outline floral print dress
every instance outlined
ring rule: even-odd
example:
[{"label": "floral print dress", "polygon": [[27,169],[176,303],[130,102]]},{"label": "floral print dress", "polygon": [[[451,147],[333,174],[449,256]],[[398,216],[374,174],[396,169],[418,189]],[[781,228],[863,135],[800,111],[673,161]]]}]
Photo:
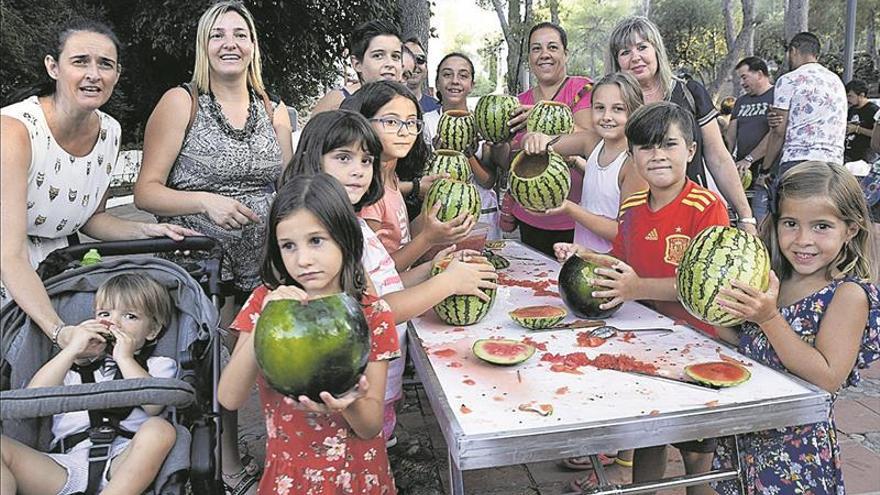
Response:
[{"label": "floral print dress", "polygon": [[[842,474],[838,441],[832,413],[827,422],[763,431],[739,436],[739,455],[746,494],[830,494],[843,495],[845,491]],[[874,285],[852,277],[833,281],[817,292],[789,306],[779,309],[782,315],[796,333],[806,342],[813,345],[820,328],[820,322],[838,287],[845,282],[855,282],[865,290],[869,303],[869,314],[855,366],[843,386],[856,385],[860,380],[859,371],[880,357],[880,295]],[[786,370],[761,329],[753,323],[745,323],[740,336],[739,352],[775,369]],[[733,441],[729,438],[720,442],[714,463],[716,468],[732,465]],[[731,481],[718,484],[715,488],[722,495],[739,494],[739,482]]]},{"label": "floral print dress", "polygon": [[[279,495],[376,494],[395,494],[396,490],[382,434],[370,439],[363,439],[357,436],[340,413],[322,414],[303,411],[296,408],[293,400],[277,392],[259,375],[257,380],[267,428],[266,465],[258,490],[261,495],[275,494]],[[400,351],[392,313],[384,300],[366,294],[361,301],[372,335],[369,361],[391,360],[399,356]],[[233,323],[233,327],[243,332],[251,332],[255,328],[268,288],[261,285],[254,291]]]}]

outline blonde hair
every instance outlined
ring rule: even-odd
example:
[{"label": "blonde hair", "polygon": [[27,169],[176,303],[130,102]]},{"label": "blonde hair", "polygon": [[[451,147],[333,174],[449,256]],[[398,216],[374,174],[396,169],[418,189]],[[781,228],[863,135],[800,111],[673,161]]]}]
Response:
[{"label": "blonde hair", "polygon": [[662,37],[656,25],[646,17],[640,16],[632,16],[624,19],[617,24],[609,37],[609,47],[607,58],[606,68],[611,68],[611,72],[622,71],[617,56],[620,51],[635,44],[638,37],[651,44],[655,50],[658,67],[658,77],[665,99],[670,99],[674,86],[674,78],[672,69],[667,55]]},{"label": "blonde hair", "polygon": [[253,45],[253,53],[247,69],[247,83],[262,98],[266,93],[261,73],[261,57],[255,24],[252,15],[240,1],[228,0],[214,4],[205,11],[201,17],[198,24],[196,42],[196,51],[192,82],[200,93],[206,93],[210,91],[210,65],[208,53],[208,46],[210,38],[211,30],[218,18],[230,11],[237,13],[244,19],[248,27]]},{"label": "blonde hair", "polygon": [[140,312],[144,317],[151,319],[155,329],[165,327],[170,323],[174,309],[173,303],[168,290],[151,277],[140,273],[124,273],[115,276],[104,282],[98,289],[95,296],[95,307],[124,308]]},{"label": "blonde hair", "polygon": [[599,87],[608,85],[612,85],[619,88],[628,116],[644,105],[644,97],[640,86],[637,80],[631,74],[624,72],[615,72],[605,76],[594,85],[591,94],[591,103]]},{"label": "blonde hair", "polygon": [[843,166],[835,163],[814,161],[807,161],[794,166],[781,175],[775,194],[771,193],[770,213],[763,222],[761,228],[761,237],[770,251],[772,268],[777,273],[781,280],[789,277],[794,269],[779,249],[777,229],[779,218],[779,206],[784,199],[800,199],[825,197],[836,210],[835,214],[846,223],[847,227],[854,225],[858,228],[857,232],[850,240],[846,242],[838,255],[826,268],[826,278],[831,279],[836,276],[852,275],[867,281],[876,280],[877,270],[873,247],[875,241],[871,221],[863,192],[857,179]]}]

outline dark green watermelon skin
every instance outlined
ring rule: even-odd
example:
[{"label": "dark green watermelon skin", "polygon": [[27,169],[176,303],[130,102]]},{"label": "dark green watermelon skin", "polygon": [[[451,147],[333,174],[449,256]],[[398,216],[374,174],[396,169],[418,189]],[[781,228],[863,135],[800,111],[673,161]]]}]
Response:
[{"label": "dark green watermelon skin", "polygon": [[337,294],[310,301],[306,305],[294,300],[277,300],[267,303],[256,325],[254,343],[257,362],[267,382],[277,391],[295,399],[304,394],[316,402],[321,402],[319,393],[326,390],[335,396],[342,395],[354,386],[367,365],[370,348],[370,330],[360,304],[347,294]]},{"label": "dark green watermelon skin", "polygon": [[600,309],[600,305],[610,300],[606,298],[596,298],[591,295],[594,290],[602,290],[601,286],[586,284],[587,279],[596,277],[593,272],[599,265],[573,254],[564,264],[559,271],[558,285],[561,298],[567,307],[579,318],[590,319],[603,319],[611,316],[619,309],[621,305],[604,310]]}]

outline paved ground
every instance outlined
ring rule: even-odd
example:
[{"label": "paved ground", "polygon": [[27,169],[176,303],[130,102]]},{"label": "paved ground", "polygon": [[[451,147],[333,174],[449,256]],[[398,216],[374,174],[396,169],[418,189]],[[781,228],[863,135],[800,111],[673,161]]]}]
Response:
[{"label": "paved ground", "polygon": [[[446,445],[423,389],[415,379],[410,379],[405,386],[405,398],[399,412],[398,445],[389,450],[396,481],[401,495],[431,495],[448,493]],[[876,363],[872,368],[864,371],[862,384],[841,394],[835,404],[835,414],[840,435],[846,487],[849,495],[880,494],[880,363]],[[486,495],[553,495],[572,491],[569,484],[576,474],[560,467],[554,461],[464,472],[464,481],[467,493]],[[247,449],[261,461],[264,452],[265,430],[255,393],[239,416],[240,436]],[[110,209],[114,214],[131,219],[149,219],[130,204]],[[628,483],[630,478],[629,470],[614,465],[608,471],[613,483]],[[670,454],[667,475],[682,474],[683,468],[677,454]],[[685,494],[683,489],[663,493]]]}]

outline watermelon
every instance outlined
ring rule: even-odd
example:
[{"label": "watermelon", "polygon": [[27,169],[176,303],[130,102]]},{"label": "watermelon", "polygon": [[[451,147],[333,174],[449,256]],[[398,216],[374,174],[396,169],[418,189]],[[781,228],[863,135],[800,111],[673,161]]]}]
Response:
[{"label": "watermelon", "polygon": [[[496,293],[496,289],[480,289],[485,293],[489,295],[491,299],[486,303],[475,296],[467,295],[453,295],[448,297],[433,307],[437,316],[444,322],[450,325],[459,326],[465,326],[474,324],[482,320],[488,313],[494,301]],[[432,270],[432,277],[445,270],[452,258],[448,257],[435,264]]]},{"label": "watermelon", "polygon": [[448,110],[442,115],[439,121],[437,129],[437,136],[440,142],[438,147],[463,152],[469,148],[476,139],[476,130],[474,117],[470,112],[462,110]]},{"label": "watermelon", "polygon": [[741,182],[744,190],[748,190],[752,183],[753,175],[750,169],[747,169],[744,173],[741,178]]},{"label": "watermelon", "polygon": [[537,329],[550,327],[562,321],[567,316],[567,312],[564,308],[557,306],[543,305],[519,308],[513,311],[509,312],[509,316],[519,325],[529,329]]},{"label": "watermelon", "polygon": [[573,113],[568,105],[562,103],[551,101],[541,101],[534,106],[531,111],[527,120],[527,132],[539,132],[545,134],[552,135],[567,134],[573,131],[574,125]]},{"label": "watermelon", "polygon": [[304,395],[317,402],[322,402],[318,394],[324,390],[336,396],[346,392],[355,386],[366,366],[370,350],[370,330],[360,304],[347,294],[342,293],[311,300],[306,305],[295,300],[273,300],[266,304],[257,322],[254,337],[254,348],[257,362],[267,382],[277,391],[294,399]]},{"label": "watermelon", "polygon": [[476,357],[491,364],[502,365],[514,365],[525,361],[535,354],[535,347],[529,344],[515,340],[505,339],[482,339],[474,342],[472,350]]},{"label": "watermelon", "polygon": [[479,217],[482,205],[479,193],[473,184],[456,180],[443,178],[435,180],[424,198],[422,213],[429,212],[437,202],[442,203],[437,216],[442,223],[453,219],[461,214],[467,213]]},{"label": "watermelon", "polygon": [[697,318],[712,325],[729,327],[740,324],[744,321],[727,313],[716,301],[719,289],[730,286],[732,280],[736,280],[765,292],[769,285],[770,259],[767,249],[759,238],[742,230],[730,227],[714,226],[705,229],[692,239],[685,251],[677,269],[676,280],[679,300],[688,312]]},{"label": "watermelon", "polygon": [[506,95],[485,95],[479,99],[474,112],[475,121],[479,134],[486,140],[493,143],[498,143],[509,139],[512,135],[508,123],[513,113],[520,105],[517,97]]},{"label": "watermelon", "polygon": [[541,212],[560,206],[569,193],[571,185],[571,179],[568,166],[560,154],[550,151],[545,154],[529,155],[522,151],[515,158],[511,164],[509,189],[511,194],[516,201],[526,209]]},{"label": "watermelon", "polygon": [[[600,265],[591,260],[585,259],[578,255],[572,255],[561,267],[558,278],[558,285],[561,298],[568,308],[578,317],[589,319],[599,319],[606,318],[614,314],[622,305],[607,309],[600,309],[600,305],[609,302],[609,298],[597,298],[592,296],[593,291],[606,290],[601,286],[588,284],[587,279],[602,277],[594,272]],[[615,258],[603,255],[593,255],[611,259]]]},{"label": "watermelon", "polygon": [[463,153],[452,150],[439,149],[435,151],[428,167],[428,175],[449,174],[449,178],[465,182],[470,182],[473,175],[468,159]]},{"label": "watermelon", "polygon": [[725,361],[715,361],[689,365],[685,367],[685,374],[691,378],[698,382],[717,387],[729,387],[738,385],[750,379],[751,374],[745,367]]}]

